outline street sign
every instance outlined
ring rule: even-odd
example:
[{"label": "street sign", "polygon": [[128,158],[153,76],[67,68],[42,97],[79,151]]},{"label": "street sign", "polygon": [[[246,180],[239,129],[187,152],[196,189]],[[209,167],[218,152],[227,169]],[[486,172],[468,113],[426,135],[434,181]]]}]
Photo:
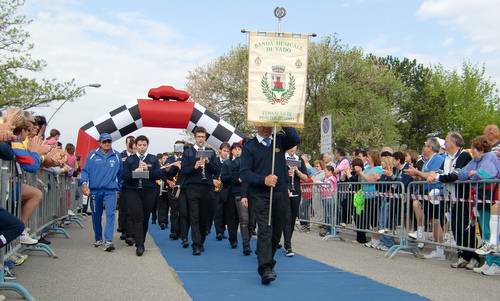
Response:
[{"label": "street sign", "polygon": [[332,153],[332,128],[331,115],[325,115],[327,116],[322,116],[320,121],[321,133],[321,152],[322,154],[327,153]]}]

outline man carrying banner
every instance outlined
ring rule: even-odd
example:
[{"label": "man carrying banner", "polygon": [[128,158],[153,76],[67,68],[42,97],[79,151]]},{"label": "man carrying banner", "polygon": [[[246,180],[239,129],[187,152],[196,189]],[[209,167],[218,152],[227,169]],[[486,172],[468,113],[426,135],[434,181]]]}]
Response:
[{"label": "man carrying banner", "polygon": [[[248,198],[254,205],[254,211],[258,226],[257,250],[258,262],[258,272],[261,277],[262,284],[266,285],[275,280],[277,275],[274,270],[275,263],[274,256],[284,228],[289,223],[290,215],[290,206],[288,192],[288,172],[285,157],[285,151],[292,148],[301,142],[297,131],[293,128],[284,127],[283,132],[276,135],[275,148],[276,155],[274,174],[270,173],[272,169],[273,153],[272,128],[259,126],[255,137],[250,140],[244,145],[240,168],[242,181],[248,183]],[[273,190],[271,226],[268,225],[271,186]]]}]

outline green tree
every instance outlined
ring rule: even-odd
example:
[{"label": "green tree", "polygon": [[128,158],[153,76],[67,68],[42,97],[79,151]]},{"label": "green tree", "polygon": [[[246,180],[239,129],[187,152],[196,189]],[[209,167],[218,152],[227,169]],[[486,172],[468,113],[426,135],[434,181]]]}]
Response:
[{"label": "green tree", "polygon": [[17,14],[18,9],[26,2],[22,0],[0,0],[0,109],[10,106],[15,106],[26,109],[57,100],[72,100],[83,95],[85,90],[76,88],[74,80],[66,82],[59,82],[54,79],[38,79],[32,78],[27,75],[32,73],[41,72],[46,65],[43,60],[32,58],[29,52],[34,47],[28,40],[31,35],[22,28],[30,22],[25,16],[21,16]]},{"label": "green tree", "polygon": [[248,64],[248,48],[242,45],[238,45],[232,49],[229,53],[218,58],[213,62],[205,66],[196,68],[187,75],[187,90],[191,93],[194,100],[200,103],[212,111],[217,113],[222,118],[243,132],[249,134],[252,130],[246,123],[247,100]]},{"label": "green tree", "polygon": [[372,60],[365,57],[361,50],[342,45],[336,37],[328,37],[318,43],[311,44],[309,52],[308,79],[308,90],[306,104],[306,118],[305,127],[301,133],[303,143],[301,147],[306,151],[318,155],[320,131],[319,126],[320,115],[331,114],[333,121],[333,138],[337,146],[341,146],[350,149],[360,146],[369,147],[378,147],[384,145],[396,145],[398,140],[398,134],[392,106],[393,98],[403,93],[404,87],[387,68],[373,64]]}]

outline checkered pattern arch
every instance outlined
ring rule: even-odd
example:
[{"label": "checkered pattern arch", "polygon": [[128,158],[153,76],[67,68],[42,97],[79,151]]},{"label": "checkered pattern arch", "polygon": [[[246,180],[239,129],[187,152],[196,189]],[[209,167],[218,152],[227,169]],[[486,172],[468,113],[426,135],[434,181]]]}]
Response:
[{"label": "checkered pattern arch", "polygon": [[208,133],[208,137],[207,142],[213,147],[217,149],[222,142],[234,143],[243,141],[244,135],[233,126],[223,120],[216,115],[197,103],[191,102],[160,101],[145,99],[140,99],[136,102],[124,105],[84,125],[79,131],[76,154],[85,159],[89,151],[98,146],[97,140],[101,133],[109,133],[114,141],[126,136],[138,129],[142,127],[149,127],[172,128],[187,129],[192,132],[197,127],[204,127]]}]

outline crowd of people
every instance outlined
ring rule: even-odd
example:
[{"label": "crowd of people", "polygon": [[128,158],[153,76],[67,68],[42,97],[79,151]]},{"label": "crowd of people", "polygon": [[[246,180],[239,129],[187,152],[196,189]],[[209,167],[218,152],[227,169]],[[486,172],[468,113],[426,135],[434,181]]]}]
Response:
[{"label": "crowd of people", "polygon": [[[64,150],[59,140],[61,133],[55,129],[50,130],[49,137],[45,136],[47,124],[46,119],[42,116],[34,116],[30,113],[17,108],[11,108],[4,111],[0,119],[0,158],[5,166],[11,166],[12,177],[19,179],[13,183],[11,189],[17,193],[10,193],[20,205],[20,213],[16,214],[16,206],[9,206],[10,209],[0,208],[0,247],[3,247],[18,237],[21,244],[29,246],[41,243],[48,245],[50,241],[44,236],[36,236],[27,226],[44,196],[40,189],[23,181],[23,173],[29,173],[33,174],[41,170],[66,177],[77,178],[79,171],[79,161],[75,154],[75,145],[68,143]],[[5,279],[16,279],[9,267],[22,264],[28,256],[17,253],[6,259],[4,271]],[[73,215],[73,211],[69,210],[68,214]]]},{"label": "crowd of people", "polygon": [[[200,127],[194,130],[194,143],[175,141],[173,153],[149,154],[150,140],[145,136],[127,136],[124,150],[120,153],[112,147],[113,142],[110,134],[102,133],[99,138],[99,147],[88,154],[82,169],[73,144],[68,143],[64,149],[59,141],[61,133],[53,128],[45,138],[47,124],[43,116],[34,116],[17,108],[3,112],[0,125],[0,153],[2,161],[14,161],[21,167],[13,171],[34,173],[41,169],[66,177],[78,178],[87,206],[84,210],[91,212],[94,232],[94,247],[101,247],[108,252],[114,251],[115,212],[121,239],[129,246],[135,245],[135,254],[142,257],[150,220],[163,230],[169,230],[169,239],[179,240],[182,248],[192,247],[192,256],[203,255],[207,235],[213,230],[217,241],[228,240],[230,248],[238,248],[238,228],[244,256],[253,254],[250,244],[251,237],[257,235],[258,272],[264,285],[276,279],[274,255],[282,247],[287,257],[293,257],[292,236],[297,223],[301,231],[310,231],[311,227],[304,209],[304,185],[322,183],[330,188],[331,200],[341,184],[358,183],[357,189],[365,192],[362,208],[339,197],[338,213],[341,226],[351,223],[356,226],[356,242],[368,247],[386,251],[395,244],[394,237],[385,234],[385,229],[398,225],[394,212],[399,216],[404,208],[400,202],[396,211],[390,201],[370,201],[372,193],[394,188],[382,188],[374,183],[399,182],[407,189],[413,181],[427,181],[417,193],[430,197],[411,199],[410,207],[412,216],[410,237],[419,242],[429,238],[436,243],[435,249],[422,257],[429,259],[445,259],[444,241],[451,238],[459,248],[457,259],[451,263],[451,268],[466,268],[485,275],[500,275],[500,261],[498,256],[498,185],[484,185],[479,189],[452,184],[458,181],[494,179],[500,178],[500,131],[496,125],[487,125],[483,135],[473,139],[469,149],[459,132],[449,132],[444,139],[429,137],[419,152],[413,150],[397,151],[387,146],[379,150],[355,149],[349,154],[341,146],[332,154],[322,154],[322,159],[312,160],[308,154],[298,155],[299,135],[293,128],[285,128],[273,138],[272,128],[257,126],[255,137],[238,143],[222,143],[216,151],[206,144],[207,131]],[[0,207],[0,247],[19,237],[22,244],[51,243],[44,237],[35,237],[26,226],[43,197],[42,190],[24,183],[19,185],[21,210],[19,218]],[[325,218],[319,233],[322,237],[331,233],[330,203],[323,203]],[[435,196],[453,199],[447,206],[432,201]],[[486,199],[492,202],[457,201],[460,197]],[[271,170],[274,143],[276,151],[275,168]],[[16,254],[12,260],[22,262],[26,255]],[[477,245],[476,233],[480,233],[483,241]],[[106,226],[102,226],[102,214],[106,215]],[[269,202],[271,189],[273,201],[271,211]]]}]

